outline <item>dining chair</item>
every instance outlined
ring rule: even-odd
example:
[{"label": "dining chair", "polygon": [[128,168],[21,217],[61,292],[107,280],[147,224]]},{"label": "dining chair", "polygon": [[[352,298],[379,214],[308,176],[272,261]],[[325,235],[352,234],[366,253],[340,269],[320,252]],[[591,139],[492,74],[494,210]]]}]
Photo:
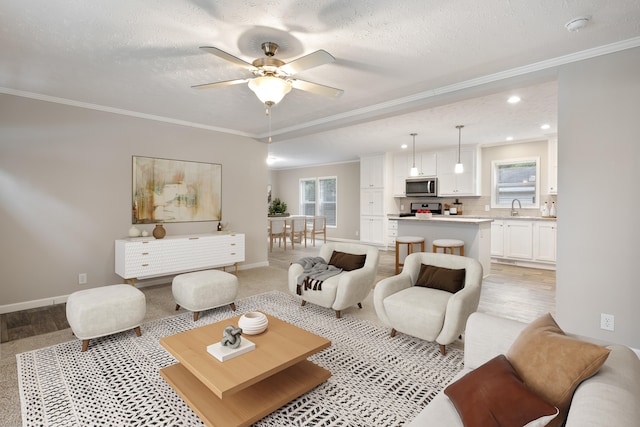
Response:
[{"label": "dining chair", "polygon": [[326,216],[314,216],[312,222],[312,228],[310,233],[311,235],[313,245],[315,248],[315,239],[317,234],[323,234],[323,243],[326,243]]},{"label": "dining chair", "polygon": [[270,249],[270,253],[273,249],[274,240],[278,239],[278,246],[279,248],[284,240],[284,251],[286,251],[286,233],[287,235],[286,226],[286,219],[281,219],[269,218],[269,229]]},{"label": "dining chair", "polygon": [[305,249],[307,247],[306,240],[307,231],[306,224],[306,219],[303,215],[299,217],[291,217],[289,220],[289,225],[287,229],[287,233],[291,240],[291,245],[293,250],[295,246],[295,239],[299,237],[301,244],[304,240]]}]

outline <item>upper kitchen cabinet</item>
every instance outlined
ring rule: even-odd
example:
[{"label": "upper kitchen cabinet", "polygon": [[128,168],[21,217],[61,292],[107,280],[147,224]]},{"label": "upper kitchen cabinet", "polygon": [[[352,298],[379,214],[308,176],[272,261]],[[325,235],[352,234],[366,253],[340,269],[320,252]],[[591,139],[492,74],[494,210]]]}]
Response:
[{"label": "upper kitchen cabinet", "polygon": [[451,196],[455,197],[464,196],[481,196],[479,172],[480,153],[476,146],[471,148],[462,148],[460,152],[460,160],[465,168],[463,174],[456,174],[454,171],[455,166],[458,162],[458,149],[437,151],[437,156],[438,186],[439,184],[438,196]]},{"label": "upper kitchen cabinet", "polygon": [[[405,181],[410,175],[410,171],[413,165],[413,158],[412,154],[397,154],[393,160],[393,187],[392,191],[394,197],[405,197]],[[437,154],[435,151],[415,153],[415,165],[418,170],[418,176],[433,177],[437,176]]]},{"label": "upper kitchen cabinet", "polygon": [[384,155],[377,155],[379,156],[362,157],[360,161],[360,186],[362,189],[373,188],[384,188],[384,173],[385,159]]},{"label": "upper kitchen cabinet", "polygon": [[406,189],[405,182],[406,179],[409,175],[410,170],[412,161],[411,157],[404,154],[396,154],[393,159],[393,182],[392,193],[393,197],[405,197],[405,193]]},{"label": "upper kitchen cabinet", "polygon": [[558,176],[558,142],[557,138],[548,139],[548,194],[555,195],[557,194]]}]

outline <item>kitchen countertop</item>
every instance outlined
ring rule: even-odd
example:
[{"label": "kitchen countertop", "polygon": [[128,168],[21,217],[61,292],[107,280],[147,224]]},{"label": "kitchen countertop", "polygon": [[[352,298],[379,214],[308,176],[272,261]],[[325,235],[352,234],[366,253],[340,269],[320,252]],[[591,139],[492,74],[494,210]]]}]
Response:
[{"label": "kitchen countertop", "polygon": [[424,221],[428,220],[447,221],[475,223],[497,220],[513,220],[556,221],[558,218],[549,218],[538,216],[477,216],[469,215],[471,216],[463,215],[436,215],[429,219],[418,218],[414,217],[399,217],[398,214],[389,214],[387,219],[398,220],[413,220]]},{"label": "kitchen countertop", "polygon": [[405,217],[393,216],[389,216],[389,219],[396,220],[410,221],[419,222],[446,222],[455,223],[474,224],[478,224],[487,222],[491,222],[494,220],[491,218],[482,218],[467,216],[469,217],[454,215],[437,215],[430,218]]}]

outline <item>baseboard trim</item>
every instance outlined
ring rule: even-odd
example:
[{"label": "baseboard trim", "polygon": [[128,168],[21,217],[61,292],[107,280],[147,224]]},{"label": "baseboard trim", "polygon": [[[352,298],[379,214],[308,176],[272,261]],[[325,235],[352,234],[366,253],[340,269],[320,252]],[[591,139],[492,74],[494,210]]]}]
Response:
[{"label": "baseboard trim", "polygon": [[[0,305],[0,314],[4,314],[19,311],[65,303],[70,295],[61,295],[52,297],[45,298],[4,305]],[[175,275],[166,276],[134,281],[137,288],[141,288],[163,284],[170,283]],[[246,270],[261,267],[265,267],[269,266],[268,261],[264,261],[250,264],[242,264],[238,266],[238,270]],[[231,266],[227,266],[227,272],[233,273],[235,267]],[[91,286],[87,286],[78,289],[78,290],[91,289]]]}]

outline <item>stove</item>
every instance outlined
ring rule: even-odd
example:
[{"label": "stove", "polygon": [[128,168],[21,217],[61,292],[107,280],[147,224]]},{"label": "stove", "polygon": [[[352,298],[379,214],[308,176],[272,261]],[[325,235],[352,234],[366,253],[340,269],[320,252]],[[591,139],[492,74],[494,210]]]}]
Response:
[{"label": "stove", "polygon": [[434,215],[442,215],[442,203],[411,203],[410,207],[412,212],[408,213],[400,213],[398,217],[408,217],[415,216],[418,210],[429,210]]}]

